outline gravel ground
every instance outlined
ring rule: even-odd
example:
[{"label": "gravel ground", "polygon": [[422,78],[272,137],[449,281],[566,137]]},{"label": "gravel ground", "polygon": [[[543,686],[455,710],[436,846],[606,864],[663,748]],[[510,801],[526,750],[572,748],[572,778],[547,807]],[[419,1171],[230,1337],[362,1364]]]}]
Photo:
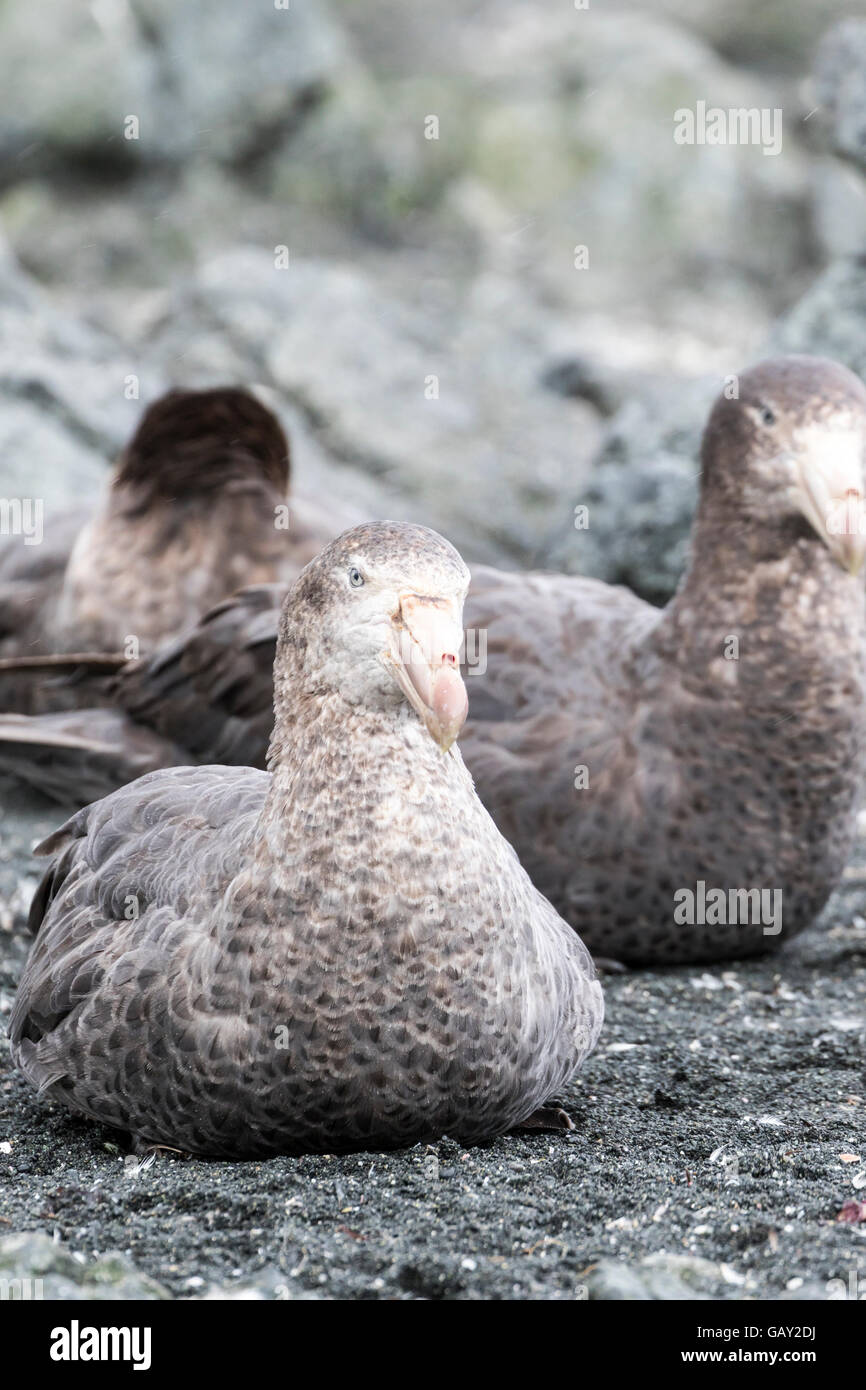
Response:
[{"label": "gravel ground", "polygon": [[[606,975],[608,1019],[598,1051],[564,1098],[577,1130],[567,1136],[509,1137],[468,1152],[449,1141],[396,1154],[286,1159],[244,1164],[160,1157],[142,1164],[120,1151],[112,1135],[39,1100],[10,1069],[4,1036],[0,1082],[0,1274],[43,1277],[46,1297],[193,1297],[468,1299],[694,1298],[755,1299],[844,1297],[857,1277],[866,1296],[866,1224],[837,1220],[843,1204],[866,1200],[866,1140],[863,1053],[866,994],[866,837],[821,923],[777,955],[715,969],[685,968]],[[27,946],[22,917],[35,874],[28,847],[59,820],[57,810],[3,790],[0,835],[0,1007],[6,1020]]]}]

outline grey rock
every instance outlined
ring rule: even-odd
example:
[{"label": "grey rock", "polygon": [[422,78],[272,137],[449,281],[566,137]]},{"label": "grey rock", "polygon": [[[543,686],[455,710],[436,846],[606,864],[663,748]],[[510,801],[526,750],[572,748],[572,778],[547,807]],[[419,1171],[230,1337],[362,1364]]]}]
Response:
[{"label": "grey rock", "polygon": [[33,281],[8,259],[0,256],[0,452],[3,458],[3,496],[44,499],[46,527],[69,507],[93,497],[105,476],[107,463],[129,434],[141,408],[139,401],[128,397],[126,384],[130,368],[116,342],[103,331],[64,311]]},{"label": "grey rock", "polygon": [[815,67],[815,93],[830,123],[833,149],[838,154],[866,171],[866,19],[851,19],[834,27],[821,43]]},{"label": "grey rock", "polygon": [[67,1246],[40,1232],[18,1232],[0,1238],[0,1291],[5,1299],[73,1301],[82,1299],[96,1301],[167,1299],[171,1296],[161,1284],[137,1269],[124,1254],[109,1252],[94,1258],[76,1254]]},{"label": "grey rock", "polygon": [[190,1290],[189,1296],[209,1301],[318,1301],[327,1294],[306,1289],[280,1269],[270,1266],[255,1272],[232,1285],[212,1284],[203,1291]]},{"label": "grey rock", "polygon": [[[677,1265],[651,1264],[645,1259],[629,1266],[618,1259],[601,1259],[587,1277],[588,1296],[591,1300],[643,1302],[655,1299],[680,1301],[689,1298],[709,1298],[708,1294],[698,1291],[684,1280]],[[714,1266],[705,1263],[714,1274]]]},{"label": "grey rock", "polygon": [[820,354],[837,359],[862,377],[866,377],[866,255],[841,258],[828,267],[794,307],[778,323],[772,334],[769,347],[772,351]]},{"label": "grey rock", "polygon": [[545,369],[541,379],[543,385],[556,394],[587,401],[603,416],[612,416],[625,403],[624,383],[600,363],[587,356],[561,357]]},{"label": "grey rock", "polygon": [[728,0],[722,7],[713,0],[659,0],[631,0],[635,7],[657,9],[703,37],[731,60],[759,70],[783,71],[798,75],[808,68],[815,44],[827,27],[852,12],[851,0],[809,0],[809,4],[791,4],[789,0],[764,0],[758,5],[752,0]]},{"label": "grey rock", "polygon": [[727,1284],[743,1285],[745,1280],[719,1264],[696,1256],[656,1252],[632,1263],[603,1258],[590,1272],[586,1280],[589,1300],[660,1301],[671,1301],[716,1299]]},{"label": "grey rock", "polygon": [[0,83],[4,92],[3,113],[0,123],[0,151],[23,176],[57,159],[93,150],[103,167],[126,163],[130,144],[123,139],[123,117],[149,109],[156,97],[157,79],[153,54],[143,41],[129,6],[119,3],[62,6],[47,25],[44,15],[24,0],[12,0],[0,7]]},{"label": "grey rock", "polygon": [[[22,931],[26,923],[31,899],[42,873],[42,862],[32,856],[32,848],[58,826],[61,818],[57,805],[32,794],[6,777],[0,777],[0,933]],[[29,938],[21,937],[22,946],[29,943]],[[22,954],[16,965],[24,964]]]},{"label": "grey rock", "polygon": [[576,525],[574,518],[551,535],[539,558],[542,567],[569,573],[581,573],[612,583],[624,583],[654,603],[665,603],[679,580],[686,561],[689,533],[698,491],[700,437],[709,403],[721,387],[717,377],[650,382],[641,395],[626,402],[611,420],[583,490],[574,493],[574,506],[587,508],[586,526]]},{"label": "grey rock", "polygon": [[161,367],[185,351],[182,371],[187,376],[252,374],[304,420],[324,459],[358,480],[353,500],[384,515],[426,523],[441,529],[472,559],[531,562],[551,525],[569,514],[568,490],[581,477],[597,431],[595,411],[584,403],[558,399],[540,383],[538,363],[550,355],[546,344],[557,320],[517,294],[507,280],[492,274],[478,278],[465,300],[444,312],[422,296],[414,304],[353,266],[313,260],[290,261],[289,270],[276,270],[271,249],[241,248],[206,262],[182,286],[169,314],[151,326],[151,350]]},{"label": "grey rock", "polygon": [[302,121],[307,109],[322,97],[342,63],[344,52],[340,33],[320,0],[307,0],[302,4],[240,6],[230,0],[190,0],[180,6],[169,0],[132,0],[131,7],[144,40],[156,55],[158,85],[154,101],[144,116],[153,129],[151,135],[142,122],[141,145],[153,144],[159,156],[179,157],[200,154],[219,160],[234,161],[255,158]]},{"label": "grey rock", "polygon": [[139,163],[195,156],[231,161],[253,158],[268,144],[289,132],[325,89],[344,58],[340,32],[318,0],[278,8],[273,4],[243,7],[226,0],[190,0],[179,6],[164,0],[104,0],[93,6],[68,5],[48,23],[26,0],[7,0],[0,11],[0,78],[5,96],[0,151],[18,162],[23,177],[66,156],[85,154],[105,170],[134,170]]},{"label": "grey rock", "polygon": [[[664,314],[671,294],[687,284],[707,290],[708,267],[717,265],[721,279],[780,293],[808,252],[808,170],[792,121],[781,159],[765,157],[756,147],[685,147],[674,142],[674,112],[712,94],[712,103],[726,107],[783,105],[784,88],[727,66],[700,37],[643,6],[625,16],[608,6],[476,5],[468,16],[464,7],[445,6],[438,38],[412,55],[409,50],[416,28],[403,22],[406,6],[394,0],[354,18],[355,37],[388,98],[392,135],[413,131],[418,146],[425,112],[439,115],[440,140],[427,143],[427,167],[440,173],[482,241],[485,257],[492,254],[483,212],[489,201],[499,208],[522,276],[541,287],[549,299],[585,312],[588,304],[640,302]],[[589,247],[589,271],[574,268],[575,245]],[[445,54],[441,40],[450,23],[456,38]],[[423,86],[415,69],[423,64],[427,75]],[[737,244],[736,265],[728,252]]]},{"label": "grey rock", "polygon": [[586,1277],[587,1294],[590,1300],[613,1301],[645,1301],[651,1298],[645,1282],[634,1268],[623,1262],[605,1259],[598,1262]]}]

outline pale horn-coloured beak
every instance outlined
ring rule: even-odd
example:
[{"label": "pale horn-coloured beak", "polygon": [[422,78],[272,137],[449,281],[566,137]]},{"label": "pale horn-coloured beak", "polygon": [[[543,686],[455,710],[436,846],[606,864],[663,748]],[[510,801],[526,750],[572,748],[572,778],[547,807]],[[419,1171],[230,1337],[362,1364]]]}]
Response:
[{"label": "pale horn-coloured beak", "polygon": [[407,593],[400,596],[400,608],[393,621],[391,650],[384,657],[402,690],[435,741],[446,752],[458,737],[468,713],[468,697],[460,672],[460,651],[463,638],[461,614],[457,605],[450,600]]},{"label": "pale horn-coloured beak", "polygon": [[866,482],[864,478],[864,449],[861,431],[850,428],[829,429],[824,427],[803,431],[791,456],[794,474],[791,497],[841,566],[852,574],[858,574],[866,561]]}]

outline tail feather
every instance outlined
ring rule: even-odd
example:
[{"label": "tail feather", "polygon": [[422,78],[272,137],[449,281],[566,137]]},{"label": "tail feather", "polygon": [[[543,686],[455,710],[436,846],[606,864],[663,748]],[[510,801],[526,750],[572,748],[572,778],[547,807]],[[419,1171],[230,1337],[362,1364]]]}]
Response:
[{"label": "tail feather", "polygon": [[95,708],[38,716],[0,714],[0,770],[66,806],[80,805],[97,800],[145,773],[184,761],[182,751],[163,737],[137,724],[120,710]]},{"label": "tail feather", "polygon": [[0,709],[22,715],[38,715],[111,703],[111,683],[116,674],[129,664],[121,653],[78,652],[57,654],[19,655],[0,658]]}]

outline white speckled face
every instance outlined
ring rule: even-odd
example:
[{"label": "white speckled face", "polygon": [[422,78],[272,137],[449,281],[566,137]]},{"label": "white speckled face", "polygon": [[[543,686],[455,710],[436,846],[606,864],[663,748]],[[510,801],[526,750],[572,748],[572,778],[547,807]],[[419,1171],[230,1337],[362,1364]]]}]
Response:
[{"label": "white speckled face", "polygon": [[444,751],[455,741],[467,714],[467,698],[459,668],[462,639],[462,612],[470,575],[454,549],[434,533],[418,527],[398,527],[388,522],[383,528],[363,527],[348,533],[317,559],[318,612],[308,634],[307,667],[315,665],[319,684],[339,690],[349,704],[391,709],[406,700]]}]

